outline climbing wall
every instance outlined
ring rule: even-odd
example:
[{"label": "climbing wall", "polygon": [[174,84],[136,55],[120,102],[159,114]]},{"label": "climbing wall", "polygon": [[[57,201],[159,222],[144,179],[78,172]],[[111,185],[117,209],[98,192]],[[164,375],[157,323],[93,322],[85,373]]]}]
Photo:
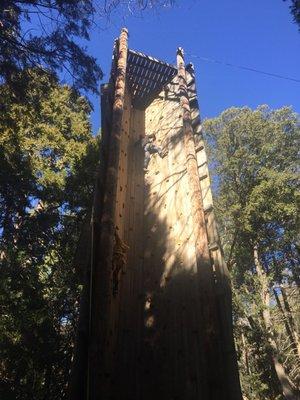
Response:
[{"label": "climbing wall", "polygon": [[[120,140],[120,153],[118,171],[117,190],[116,203],[115,222],[116,232],[120,239],[125,243],[129,243],[128,234],[128,228],[129,214],[132,207],[128,207],[128,195],[130,184],[128,180],[129,170],[132,167],[129,161],[131,158],[129,154],[132,142],[130,120],[131,122],[131,99],[130,94],[126,89],[124,104],[124,109],[122,121],[122,126]],[[110,380],[115,368],[116,358],[116,349],[118,344],[119,326],[119,316],[122,311],[120,300],[120,296],[122,277],[125,273],[125,269],[123,266],[116,274],[112,269],[111,280],[111,289],[110,316],[109,337],[106,349],[106,380],[107,382],[106,387],[110,387]]]},{"label": "climbing wall", "polygon": [[144,283],[146,298],[144,314],[143,358],[145,362],[143,398],[148,399],[155,397],[158,393],[161,398],[171,399],[176,398],[197,398],[198,388],[197,370],[199,365],[199,350],[197,345],[199,324],[197,309],[197,290],[195,246],[195,235],[189,193],[189,187],[185,163],[186,158],[183,146],[182,111],[178,96],[176,96],[178,85],[175,79],[166,92],[162,91],[146,110],[145,115],[146,133],[156,133],[158,143],[168,154],[162,159],[157,155],[153,156],[149,165],[149,173],[145,175],[145,212],[144,235],[145,256],[144,263]]},{"label": "climbing wall", "polygon": [[[193,223],[188,180],[185,164],[186,158],[183,145],[182,110],[179,100],[177,81],[175,77],[167,89],[163,90],[145,110],[139,110],[132,107],[129,92],[126,96],[122,126],[121,149],[119,167],[116,220],[117,231],[120,237],[128,247],[127,264],[119,275],[118,290],[112,298],[110,331],[111,335],[107,365],[107,377],[110,389],[107,393],[107,398],[149,400],[154,398],[175,399],[201,399],[202,383],[204,378],[201,374],[203,359],[200,346],[201,324],[197,293],[197,269],[195,251],[195,237],[197,230]],[[205,151],[201,138],[197,142],[199,170],[210,239],[215,252],[218,251],[214,220],[209,217],[213,211]],[[156,143],[167,155],[162,158],[157,154],[152,155],[147,174],[143,170],[144,153],[140,143],[140,137],[152,133],[156,133]]]},{"label": "climbing wall", "polygon": [[[85,287],[81,309],[80,325],[72,379],[72,399],[103,400],[218,400],[222,398],[230,400],[241,400],[232,330],[230,283],[220,244],[215,220],[205,146],[202,137],[193,66],[184,67],[183,50],[177,49],[177,67],[127,48],[128,31],[124,28],[115,44],[109,83],[102,89],[102,122],[103,134],[101,152],[101,163],[97,178],[92,217],[90,267],[86,268]],[[156,144],[164,155],[152,154],[147,172],[143,169],[145,156],[141,138],[151,134],[156,134]]]},{"label": "climbing wall", "polygon": [[135,399],[139,380],[137,375],[139,371],[138,362],[141,338],[143,297],[142,281],[143,263],[143,230],[144,208],[144,183],[143,162],[144,154],[139,140],[145,133],[145,115],[144,111],[136,109],[131,106],[130,94],[128,92],[125,97],[125,104],[122,124],[121,147],[119,166],[118,191],[117,199],[116,226],[120,237],[128,247],[126,265],[119,275],[118,293],[113,297],[112,324],[111,329],[115,338],[112,351],[113,357],[112,367],[107,369],[107,377],[110,381],[110,389],[106,394],[108,399]]}]

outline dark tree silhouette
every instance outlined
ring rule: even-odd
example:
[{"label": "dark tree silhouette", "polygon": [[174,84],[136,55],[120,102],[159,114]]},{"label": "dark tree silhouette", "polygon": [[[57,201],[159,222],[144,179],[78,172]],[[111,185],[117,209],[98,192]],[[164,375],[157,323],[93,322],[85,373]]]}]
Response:
[{"label": "dark tree silhouette", "polygon": [[78,44],[78,40],[89,40],[89,30],[93,22],[93,17],[95,13],[95,8],[92,0],[79,1],[75,0],[2,0],[0,6],[0,76],[3,82],[12,82],[16,73],[24,68],[41,66],[54,72],[65,70],[71,77],[75,88],[96,92],[98,79],[102,77],[102,72],[95,59],[87,53],[85,48]]},{"label": "dark tree silhouette", "polygon": [[[300,0],[291,0],[290,10],[293,17],[294,22],[298,25],[299,30],[300,32]],[[287,0],[283,0],[285,1]]]}]

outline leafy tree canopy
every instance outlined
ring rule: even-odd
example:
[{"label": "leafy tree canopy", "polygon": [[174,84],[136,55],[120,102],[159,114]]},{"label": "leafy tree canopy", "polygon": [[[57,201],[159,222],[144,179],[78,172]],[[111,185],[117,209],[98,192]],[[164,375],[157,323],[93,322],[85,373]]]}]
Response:
[{"label": "leafy tree canopy", "polygon": [[12,86],[17,83],[15,74],[25,68],[42,67],[54,72],[65,72],[71,79],[75,88],[94,92],[98,92],[97,82],[103,74],[94,57],[90,56],[81,44],[85,40],[89,40],[89,31],[101,21],[108,20],[115,11],[123,15],[140,13],[147,9],[155,9],[173,4],[174,0],[136,0],[132,1],[106,0],[63,0],[1,0],[0,9],[0,78],[4,82],[8,82]]},{"label": "leafy tree canopy", "polygon": [[79,89],[90,90],[96,92],[98,79],[102,77],[102,73],[94,58],[87,54],[86,49],[78,44],[78,39],[89,40],[89,30],[93,22],[93,17],[95,10],[92,0],[67,0],[63,1],[57,0],[2,0],[0,6],[0,77],[6,82],[11,82],[15,80],[15,74],[25,68],[41,66],[49,69],[53,72],[65,70],[73,79],[74,86]]},{"label": "leafy tree canopy", "polygon": [[92,197],[94,174],[98,159],[97,140],[91,136],[88,118],[89,108],[87,101],[68,86],[60,86],[55,77],[34,69],[18,73],[19,80],[23,82],[27,96],[27,102],[18,101],[8,85],[0,85],[0,124],[1,128],[0,147],[0,249],[1,266],[0,275],[0,294],[1,310],[0,343],[1,373],[0,397],[4,399],[65,399],[75,332],[80,285],[75,272],[73,260],[82,221],[88,211]]},{"label": "leafy tree canopy", "polygon": [[223,203],[223,216],[229,219],[234,219],[236,225],[235,229],[246,233],[254,240],[259,240],[267,236],[273,239],[283,231],[279,229],[296,229],[299,196],[297,170],[297,155],[299,143],[299,120],[297,115],[288,107],[273,111],[266,106],[262,106],[254,111],[246,107],[242,108],[231,108],[222,113],[219,117],[205,122],[205,128],[211,144],[212,157],[219,179],[219,193]]},{"label": "leafy tree canopy", "polygon": [[[298,25],[300,31],[300,1],[298,0],[291,0],[291,4],[290,7],[291,13],[293,17],[294,22]],[[283,0],[285,1],[287,0]]]},{"label": "leafy tree canopy", "polygon": [[223,112],[219,117],[205,121],[204,128],[208,141],[213,170],[216,174],[216,207],[223,240],[223,245],[233,280],[234,322],[242,384],[245,398],[252,400],[296,398],[299,391],[299,362],[300,358],[299,323],[296,316],[299,309],[296,299],[300,289],[299,274],[299,187],[298,153],[300,137],[299,117],[289,106],[274,111],[265,106],[260,106],[255,111],[247,107],[239,108],[231,108]]}]

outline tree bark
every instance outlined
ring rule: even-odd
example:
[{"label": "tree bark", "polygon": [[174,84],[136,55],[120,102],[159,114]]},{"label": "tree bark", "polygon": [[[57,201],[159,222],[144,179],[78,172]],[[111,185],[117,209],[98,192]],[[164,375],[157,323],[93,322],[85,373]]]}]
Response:
[{"label": "tree bark", "polygon": [[274,338],[274,332],[272,328],[270,310],[270,291],[268,282],[268,278],[259,259],[258,246],[256,243],[253,248],[253,252],[254,262],[256,270],[261,286],[261,299],[264,307],[262,315],[263,319],[264,326],[267,334],[268,342],[271,351],[273,364],[282,390],[282,393],[287,400],[299,400],[298,394],[294,386],[285,370],[283,365],[279,359],[279,354],[277,344]]},{"label": "tree bark", "polygon": [[243,332],[242,331],[242,336],[243,356],[244,362],[246,369],[247,374],[249,374],[251,373],[249,365],[249,361],[248,348],[245,340],[245,336]]},{"label": "tree bark", "polygon": [[[278,307],[282,316],[285,328],[291,344],[292,348],[294,352],[297,356],[299,355],[297,345],[297,340],[295,335],[296,331],[293,331],[293,321],[290,321],[291,317],[288,317],[287,312],[285,306],[282,305],[276,289],[273,289],[274,296]],[[281,292],[282,294],[282,290],[281,288]]]},{"label": "tree bark", "polygon": [[300,358],[300,342],[298,333],[296,327],[291,309],[289,304],[288,297],[286,294],[285,288],[281,287],[281,291],[282,295],[284,308],[288,322],[292,332],[292,335],[294,339],[295,346],[297,350],[298,357]]},{"label": "tree bark", "polygon": [[[300,260],[298,259],[298,264],[295,263],[294,255],[294,251],[291,245],[290,246],[290,250],[288,253],[289,259],[286,261],[290,261],[293,278],[299,291],[300,291]],[[295,257],[298,258],[297,256]]]}]

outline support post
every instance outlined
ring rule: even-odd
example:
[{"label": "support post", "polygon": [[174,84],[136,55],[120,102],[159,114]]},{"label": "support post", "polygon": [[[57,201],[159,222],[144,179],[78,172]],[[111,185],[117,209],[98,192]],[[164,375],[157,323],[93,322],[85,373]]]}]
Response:
[{"label": "support post", "polygon": [[[232,333],[230,284],[226,272],[223,277],[225,289],[222,298],[225,304],[221,304],[217,297],[217,283],[209,247],[200,181],[198,169],[191,112],[183,50],[180,47],[177,51],[177,61],[180,97],[183,113],[184,144],[186,155],[186,165],[190,186],[192,208],[195,224],[198,228],[196,240],[196,252],[201,319],[203,335],[202,339],[203,351],[206,356],[204,362],[206,373],[206,391],[203,395],[203,399],[216,400],[222,398],[230,400],[242,400]],[[197,134],[202,130],[198,125],[201,118],[198,114],[196,123]],[[195,79],[194,73],[192,69],[192,78]]]},{"label": "support post", "polygon": [[203,206],[202,195],[200,184],[200,179],[198,171],[197,158],[194,139],[190,106],[189,101],[185,67],[183,53],[183,49],[178,48],[177,53],[177,61],[179,85],[180,98],[183,114],[183,127],[184,145],[186,156],[186,167],[189,180],[191,197],[191,202],[193,213],[193,218],[198,229],[196,243],[197,264],[201,265],[201,274],[209,286],[212,287],[213,278],[208,245],[208,239],[206,229],[205,218]]},{"label": "support post", "polygon": [[224,374],[222,368],[222,355],[220,339],[220,325],[218,320],[214,276],[209,248],[200,182],[197,161],[188,91],[183,49],[178,47],[177,54],[177,61],[180,102],[182,107],[183,117],[183,130],[184,144],[186,159],[186,166],[189,183],[189,188],[192,213],[194,224],[197,228],[195,235],[195,241],[199,297],[199,307],[201,327],[202,357],[203,357],[201,375],[204,378],[202,399],[217,400],[221,398],[227,398],[224,392],[225,387]]},{"label": "support post", "polygon": [[101,220],[94,222],[100,225],[100,235],[95,235],[94,242],[94,256],[95,262],[92,280],[93,282],[93,289],[91,297],[92,317],[90,324],[90,331],[88,392],[86,400],[94,400],[103,397],[109,381],[106,372],[106,359],[105,350],[109,345],[109,339],[108,328],[110,319],[111,283],[112,258],[115,228],[115,217],[118,173],[118,169],[120,153],[120,143],[122,119],[124,110],[125,82],[128,46],[127,44],[128,38],[128,30],[123,27],[118,42],[113,103],[111,134],[109,141],[109,151],[106,171],[105,186],[105,191],[103,199],[103,206],[101,212]]}]

